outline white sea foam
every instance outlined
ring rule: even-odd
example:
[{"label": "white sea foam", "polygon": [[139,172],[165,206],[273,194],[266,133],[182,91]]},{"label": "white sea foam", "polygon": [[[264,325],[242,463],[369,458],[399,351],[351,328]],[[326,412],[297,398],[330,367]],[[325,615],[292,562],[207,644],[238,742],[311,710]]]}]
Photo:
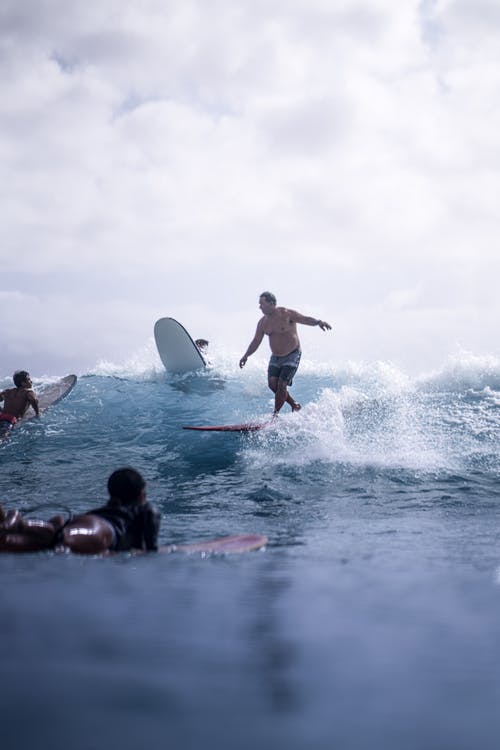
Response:
[{"label": "white sea foam", "polygon": [[[353,361],[333,362],[317,361],[303,356],[297,378],[304,376],[331,380],[332,386],[338,389],[344,386],[362,387],[363,391],[369,391],[373,394],[417,391],[460,391],[468,388],[481,389],[488,387],[495,391],[500,391],[500,357],[493,355],[476,355],[470,352],[462,352],[446,359],[441,368],[415,376],[406,372],[394,362],[378,360],[372,361]],[[85,374],[142,379],[155,379],[165,371],[157,352],[152,336],[144,346],[126,356],[122,362],[103,360],[99,362]],[[255,380],[257,384],[265,382],[268,359],[267,355],[259,352],[249,359],[242,372],[238,365],[241,354],[218,345],[210,344],[208,371],[229,380],[241,378],[243,383]]]},{"label": "white sea foam", "polygon": [[[394,467],[412,471],[458,471],[466,456],[491,453],[498,431],[498,407],[500,403],[500,358],[493,356],[477,356],[464,352],[447,360],[439,370],[413,377],[391,362],[315,362],[303,357],[293,390],[294,397],[301,401],[303,408],[299,413],[290,414],[286,405],[275,424],[243,443],[242,456],[259,464],[300,466],[314,462],[345,463],[354,466]],[[152,339],[122,363],[100,362],[90,374],[142,381],[164,381],[186,392],[187,401],[207,424],[265,420],[273,409],[273,397],[266,383],[267,355],[258,351],[241,371],[238,365],[239,354],[216,345],[210,347],[210,367],[196,375],[172,376],[165,372]],[[195,400],[199,396],[221,391],[222,396],[208,399],[201,405]],[[212,383],[221,385],[219,390],[200,387]]]},{"label": "white sea foam", "polygon": [[462,352],[449,358],[441,369],[421,376],[418,380],[420,390],[462,391],[468,389],[481,390],[485,388],[490,388],[495,391],[500,391],[500,358],[495,355],[476,355],[470,352]]}]

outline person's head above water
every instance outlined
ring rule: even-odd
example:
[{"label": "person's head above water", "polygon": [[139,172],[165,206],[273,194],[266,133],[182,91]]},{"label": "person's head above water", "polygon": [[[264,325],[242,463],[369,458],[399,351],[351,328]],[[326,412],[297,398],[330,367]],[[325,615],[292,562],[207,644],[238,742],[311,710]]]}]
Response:
[{"label": "person's head above water", "polygon": [[131,505],[145,501],[145,481],[139,472],[129,467],[125,467],[115,471],[110,475],[107,485],[109,494],[111,499],[120,501],[124,505]]},{"label": "person's head above water", "polygon": [[29,387],[31,387],[31,379],[29,373],[26,371],[21,370],[15,372],[13,376],[13,382],[17,388],[23,387],[28,381]]},{"label": "person's head above water", "polygon": [[276,308],[276,299],[275,295],[267,291],[262,293],[259,297],[259,307],[264,315],[272,315]]},{"label": "person's head above water", "polygon": [[268,291],[266,291],[260,294],[259,300],[263,300],[268,303],[273,305],[276,306],[277,302],[276,296],[272,293]]}]

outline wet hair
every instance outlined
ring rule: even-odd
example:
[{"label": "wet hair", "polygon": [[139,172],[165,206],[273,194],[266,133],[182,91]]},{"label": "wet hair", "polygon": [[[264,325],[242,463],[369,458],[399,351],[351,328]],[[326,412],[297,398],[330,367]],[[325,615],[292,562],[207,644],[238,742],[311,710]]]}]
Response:
[{"label": "wet hair", "polygon": [[109,477],[107,485],[109,494],[111,498],[116,498],[122,501],[124,505],[131,505],[137,502],[145,486],[145,481],[140,473],[130,467],[126,467],[114,471]]},{"label": "wet hair", "polygon": [[13,376],[13,380],[16,387],[21,387],[23,382],[27,379],[26,378],[30,377],[28,372],[26,371],[20,370],[22,371],[16,371]]},{"label": "wet hair", "polygon": [[264,291],[266,292],[261,293],[260,297],[265,299],[265,301],[276,306],[277,302],[275,295],[268,291]]}]

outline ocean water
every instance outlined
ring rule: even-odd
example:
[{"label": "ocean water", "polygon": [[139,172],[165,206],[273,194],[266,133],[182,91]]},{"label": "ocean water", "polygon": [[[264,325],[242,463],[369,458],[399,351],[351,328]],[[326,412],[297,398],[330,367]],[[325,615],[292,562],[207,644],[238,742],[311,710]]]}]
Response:
[{"label": "ocean water", "polygon": [[[55,554],[0,555],[1,749],[26,750],[36,747],[79,750],[163,748],[238,748],[437,750],[497,749],[500,743],[500,363],[495,357],[458,356],[433,373],[407,374],[390,363],[325,363],[308,360],[306,351],[292,393],[304,406],[299,414],[284,413],[269,429],[247,435],[182,431],[183,424],[221,424],[264,418],[273,408],[265,382],[265,359],[254,356],[242,372],[236,364],[239,355],[214,350],[209,371],[176,378],[165,373],[151,344],[124,364],[102,363],[89,373],[81,373],[75,390],[39,420],[18,429],[0,449],[0,501],[36,516],[87,509],[106,499],[106,479],[113,469],[132,464],[147,478],[148,495],[162,510],[161,543],[186,542],[234,533],[259,532],[270,538],[266,549],[237,556],[120,555],[106,559]],[[52,378],[34,377],[36,388]]]}]

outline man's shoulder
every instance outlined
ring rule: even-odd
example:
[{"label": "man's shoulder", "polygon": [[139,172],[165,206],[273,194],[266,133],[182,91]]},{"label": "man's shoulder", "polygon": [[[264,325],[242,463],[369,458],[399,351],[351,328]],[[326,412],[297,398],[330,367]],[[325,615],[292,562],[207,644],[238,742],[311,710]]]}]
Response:
[{"label": "man's shoulder", "polygon": [[298,314],[297,311],[290,308],[280,307],[282,308],[279,308],[280,312],[280,316],[283,317],[289,318],[293,320]]},{"label": "man's shoulder", "polygon": [[273,312],[271,316],[264,316],[263,320],[271,318],[280,319],[284,317],[287,317],[291,311],[287,308],[282,306],[278,306],[276,307],[275,307]]},{"label": "man's shoulder", "polygon": [[35,391],[31,388],[21,387],[17,387],[19,388],[12,388],[5,392],[12,394],[16,394],[20,396],[28,397],[31,396],[35,396]]}]

